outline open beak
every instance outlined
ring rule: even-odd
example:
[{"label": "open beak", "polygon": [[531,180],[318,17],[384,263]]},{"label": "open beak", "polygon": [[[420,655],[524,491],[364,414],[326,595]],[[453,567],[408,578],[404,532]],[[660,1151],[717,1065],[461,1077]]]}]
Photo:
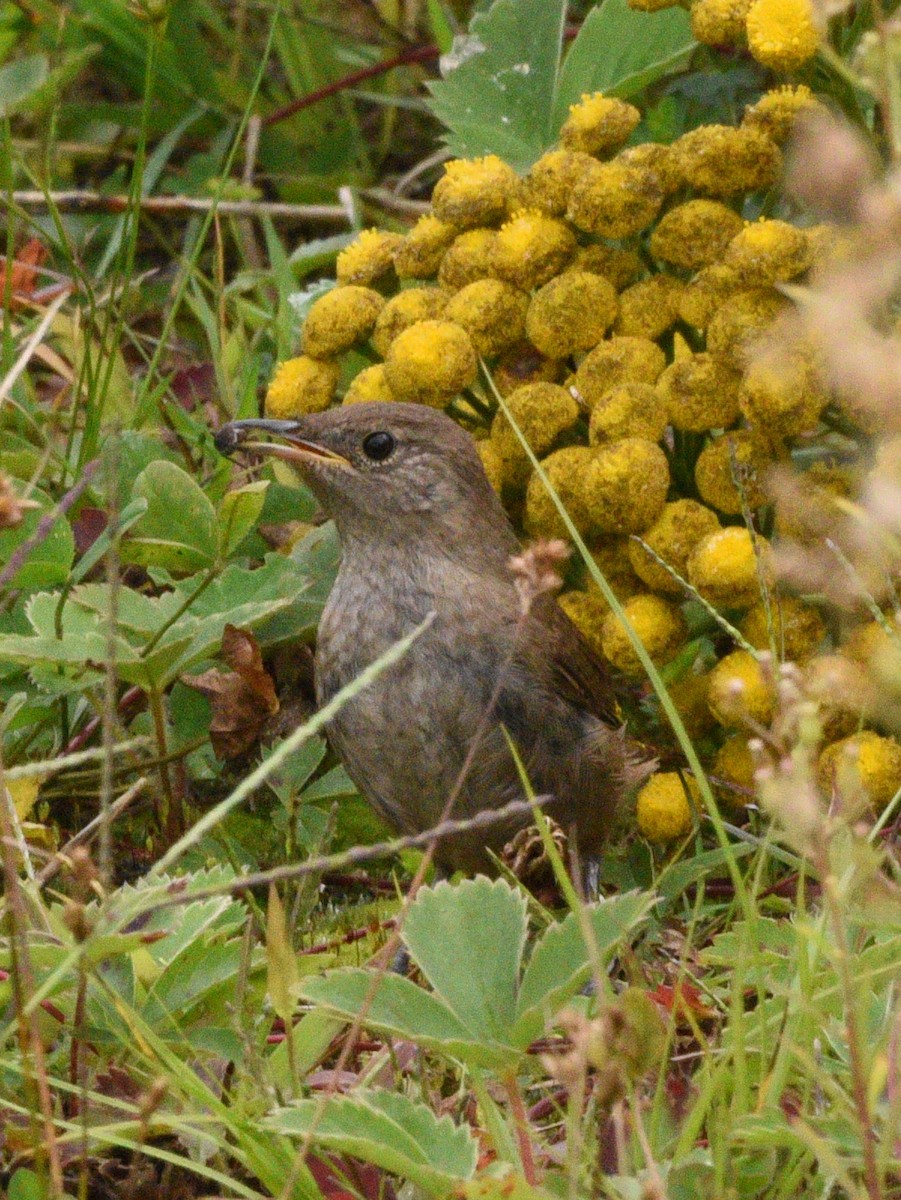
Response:
[{"label": "open beak", "polygon": [[[214,442],[218,451],[228,457],[240,450],[251,451],[282,459],[290,463],[303,466],[311,460],[326,461],[349,468],[351,464],[346,458],[320,444],[300,436],[301,423],[296,421],[268,419],[246,419],[228,423],[216,432]],[[256,432],[278,438],[282,441],[262,441],[250,440]]]}]

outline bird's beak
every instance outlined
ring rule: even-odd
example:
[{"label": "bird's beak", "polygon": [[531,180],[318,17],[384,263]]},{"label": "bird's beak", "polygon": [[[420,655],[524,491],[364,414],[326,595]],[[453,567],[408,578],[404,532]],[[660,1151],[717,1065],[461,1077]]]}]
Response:
[{"label": "bird's beak", "polygon": [[[312,460],[330,462],[350,469],[351,464],[345,457],[318,443],[301,436],[302,423],[296,421],[268,419],[246,419],[228,423],[218,430],[214,438],[215,447],[225,456],[230,456],[238,450],[247,450],[280,458],[292,464],[304,465]],[[282,441],[263,441],[249,440],[257,432],[277,438]]]}]

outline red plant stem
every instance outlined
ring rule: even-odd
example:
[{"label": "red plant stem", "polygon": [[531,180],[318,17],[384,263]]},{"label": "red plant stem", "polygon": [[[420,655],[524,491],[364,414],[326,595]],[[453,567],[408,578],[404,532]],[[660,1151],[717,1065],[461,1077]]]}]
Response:
[{"label": "red plant stem", "polygon": [[298,951],[300,955],[310,955],[324,953],[363,939],[378,931],[393,930],[397,924],[394,918],[353,930],[346,934],[334,939],[321,942],[311,947]]},{"label": "red plant stem", "polygon": [[509,1100],[517,1135],[524,1177],[530,1186],[537,1186],[539,1182],[534,1156],[527,1113],[515,1075],[510,1075],[503,1082]]},{"label": "red plant stem", "polygon": [[296,99],[261,120],[264,127],[272,126],[317,103],[331,96],[353,87],[366,80],[388,72],[396,67],[435,60],[439,55],[438,45],[427,45],[408,49],[391,58],[361,69],[342,77],[323,87]]},{"label": "red plant stem", "polygon": [[[97,716],[88,721],[82,730],[77,734],[73,736],[61,752],[60,757],[71,754],[83,748],[100,726],[102,721],[101,717]],[[118,711],[120,715],[146,698],[141,688],[136,686],[132,686],[124,692],[118,703]]]}]

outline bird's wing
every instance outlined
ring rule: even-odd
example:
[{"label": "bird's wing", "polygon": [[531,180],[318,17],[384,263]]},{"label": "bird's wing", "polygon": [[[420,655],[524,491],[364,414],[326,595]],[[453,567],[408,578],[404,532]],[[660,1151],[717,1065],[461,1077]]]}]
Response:
[{"label": "bird's wing", "polygon": [[616,726],[623,722],[618,710],[615,690],[610,669],[596,653],[585,638],[552,597],[543,597],[533,605],[531,619],[539,625],[534,636],[544,641],[550,669],[550,682],[557,693],[574,705],[591,713],[607,725]]}]

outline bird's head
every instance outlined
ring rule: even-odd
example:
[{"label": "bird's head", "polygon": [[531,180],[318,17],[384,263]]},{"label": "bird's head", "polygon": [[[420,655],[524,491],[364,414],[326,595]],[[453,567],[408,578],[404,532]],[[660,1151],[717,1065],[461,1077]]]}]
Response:
[{"label": "bird's head", "polygon": [[460,540],[479,540],[487,523],[494,528],[494,541],[503,532],[504,554],[508,553],[513,535],[499,501],[486,476],[471,436],[438,410],[397,403],[361,403],[287,420],[256,419],[231,422],[216,433],[216,446],[224,455],[246,450],[276,456],[296,466],[327,514],[335,519],[343,543],[391,539],[411,547],[422,537],[443,542],[448,550]]}]

